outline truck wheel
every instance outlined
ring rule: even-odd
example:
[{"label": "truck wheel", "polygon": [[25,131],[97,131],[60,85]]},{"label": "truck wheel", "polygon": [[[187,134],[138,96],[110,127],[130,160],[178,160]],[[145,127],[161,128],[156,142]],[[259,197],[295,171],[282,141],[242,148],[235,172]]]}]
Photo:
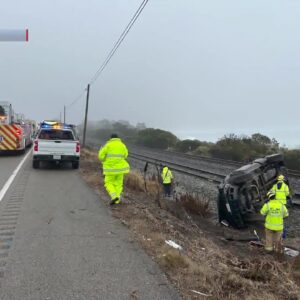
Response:
[{"label": "truck wheel", "polygon": [[34,169],[38,169],[40,165],[40,162],[38,160],[34,160],[33,163],[33,167]]},{"label": "truck wheel", "polygon": [[79,162],[72,162],[72,165],[73,169],[78,169],[79,167]]}]

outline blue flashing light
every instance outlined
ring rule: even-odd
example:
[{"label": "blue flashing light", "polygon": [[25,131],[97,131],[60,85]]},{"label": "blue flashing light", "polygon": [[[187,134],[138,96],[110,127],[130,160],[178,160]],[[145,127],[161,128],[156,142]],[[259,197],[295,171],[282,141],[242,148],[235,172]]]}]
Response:
[{"label": "blue flashing light", "polygon": [[50,128],[53,127],[47,124],[43,124],[42,126],[41,124],[41,128]]},{"label": "blue flashing light", "polygon": [[52,124],[47,122],[43,122],[41,125],[41,128],[44,129],[71,129],[69,130],[73,129],[73,126],[68,124],[64,124],[56,122],[52,122]]}]

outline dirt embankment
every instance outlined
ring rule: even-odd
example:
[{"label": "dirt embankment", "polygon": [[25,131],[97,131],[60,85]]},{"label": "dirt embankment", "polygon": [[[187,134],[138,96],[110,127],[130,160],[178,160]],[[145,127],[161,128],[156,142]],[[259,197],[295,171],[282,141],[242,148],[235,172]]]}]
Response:
[{"label": "dirt embankment", "polygon": [[[300,299],[300,258],[290,259],[265,255],[262,249],[252,247],[246,242],[228,242],[223,236],[236,236],[237,232],[222,227],[216,224],[209,218],[210,212],[209,205],[205,199],[198,198],[196,204],[189,195],[184,196],[176,201],[163,198],[159,185],[155,178],[144,180],[142,175],[135,171],[125,177],[125,190],[122,204],[113,208],[113,215],[131,230],[133,236],[142,246],[145,250],[160,266],[180,292],[184,299]],[[81,173],[86,182],[99,193],[101,201],[110,202],[104,190],[96,152],[90,150],[84,150],[82,154],[81,167]],[[171,240],[182,246],[183,250],[177,250],[167,245],[165,240]],[[239,237],[247,234],[243,232]]]}]

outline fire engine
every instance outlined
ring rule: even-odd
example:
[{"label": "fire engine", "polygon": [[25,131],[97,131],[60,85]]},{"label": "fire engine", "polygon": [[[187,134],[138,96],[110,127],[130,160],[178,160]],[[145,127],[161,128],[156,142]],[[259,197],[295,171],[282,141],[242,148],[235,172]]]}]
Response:
[{"label": "fire engine", "polygon": [[33,126],[28,122],[25,119],[23,115],[17,114],[14,111],[11,103],[2,101],[0,104],[0,151],[16,151],[21,153],[25,153],[26,148],[32,145]]}]

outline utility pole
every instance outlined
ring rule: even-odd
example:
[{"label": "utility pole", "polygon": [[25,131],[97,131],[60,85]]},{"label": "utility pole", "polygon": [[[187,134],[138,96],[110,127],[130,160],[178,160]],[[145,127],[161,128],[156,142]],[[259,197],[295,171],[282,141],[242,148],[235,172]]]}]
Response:
[{"label": "utility pole", "polygon": [[86,136],[87,124],[88,113],[89,99],[90,84],[88,84],[87,89],[86,103],[85,116],[84,124],[83,137],[83,142],[82,146],[85,147]]},{"label": "utility pole", "polygon": [[66,123],[66,106],[64,104],[64,123]]}]

